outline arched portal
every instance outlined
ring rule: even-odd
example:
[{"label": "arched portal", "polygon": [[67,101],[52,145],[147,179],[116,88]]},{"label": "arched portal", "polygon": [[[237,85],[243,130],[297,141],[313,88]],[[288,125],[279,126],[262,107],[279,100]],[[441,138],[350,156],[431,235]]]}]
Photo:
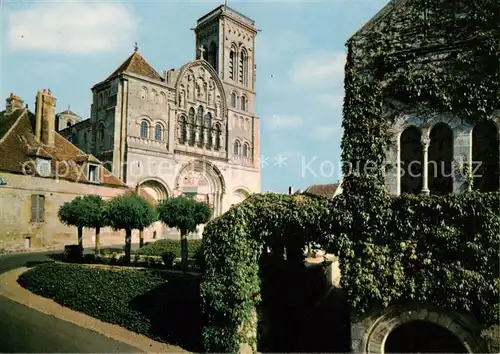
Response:
[{"label": "arched portal", "polygon": [[386,340],[384,348],[384,353],[467,353],[467,350],[458,338],[451,332],[445,328],[435,323],[424,321],[412,321],[400,325],[390,332]]},{"label": "arched portal", "polygon": [[250,193],[245,189],[241,188],[237,188],[237,189],[233,191],[231,199],[231,205],[233,205],[238,204],[242,202],[250,196]]},{"label": "arched portal", "polygon": [[207,203],[212,207],[214,217],[223,213],[223,197],[225,193],[225,184],[224,179],[219,169],[210,162],[201,160],[196,160],[183,166],[177,175],[175,186],[176,194],[188,196]]},{"label": "arched portal", "polygon": [[483,121],[476,124],[473,129],[472,136],[472,156],[473,188],[482,192],[489,192],[499,190],[500,175],[499,139],[497,126],[492,121]]},{"label": "arched portal", "polygon": [[451,128],[446,124],[440,123],[433,127],[430,133],[430,143],[428,153],[429,168],[428,169],[428,185],[431,194],[440,195],[445,195],[453,192],[452,164],[453,158],[453,134]]},{"label": "arched portal", "polygon": [[147,179],[139,183],[139,188],[153,198],[156,202],[160,202],[168,197],[168,192],[166,186],[161,182],[155,179]]},{"label": "arched portal", "polygon": [[401,175],[400,179],[401,189],[401,193],[412,194],[419,194],[422,190],[422,161],[423,157],[421,141],[421,133],[419,129],[413,126],[412,126],[405,129],[401,135],[400,139],[401,153],[400,159],[401,161]]}]

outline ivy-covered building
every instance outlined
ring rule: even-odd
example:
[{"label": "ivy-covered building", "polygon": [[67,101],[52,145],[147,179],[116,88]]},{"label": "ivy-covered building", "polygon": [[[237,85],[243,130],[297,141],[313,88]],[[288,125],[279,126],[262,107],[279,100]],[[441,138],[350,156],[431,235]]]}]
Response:
[{"label": "ivy-covered building", "polygon": [[348,41],[350,59],[353,65],[362,69],[368,82],[373,79],[380,83],[379,88],[364,105],[377,105],[377,95],[382,95],[384,119],[389,137],[385,170],[386,184],[393,195],[423,193],[441,195],[464,191],[471,188],[486,192],[498,190],[500,184],[499,161],[500,104],[499,99],[499,22],[500,4],[495,0],[468,1],[452,0],[435,1],[421,0],[392,0]]}]

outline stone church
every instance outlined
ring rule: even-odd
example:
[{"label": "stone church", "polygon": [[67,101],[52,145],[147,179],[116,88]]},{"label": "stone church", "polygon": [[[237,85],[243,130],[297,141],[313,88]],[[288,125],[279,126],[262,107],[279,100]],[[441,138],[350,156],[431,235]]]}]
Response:
[{"label": "stone church", "polygon": [[[177,69],[164,70],[160,75],[141,55],[136,45],[132,54],[108,77],[92,87],[93,99],[90,118],[82,121],[69,109],[58,114],[57,123],[60,134],[84,151],[92,154],[102,161],[113,174],[131,187],[137,187],[146,191],[158,201],[172,196],[189,195],[212,205],[215,217],[221,214],[250,195],[261,191],[259,155],[259,120],[255,113],[255,38],[257,31],[253,20],[222,4],[196,21],[195,37],[196,58]],[[153,229],[161,235],[166,233],[159,224]]]}]

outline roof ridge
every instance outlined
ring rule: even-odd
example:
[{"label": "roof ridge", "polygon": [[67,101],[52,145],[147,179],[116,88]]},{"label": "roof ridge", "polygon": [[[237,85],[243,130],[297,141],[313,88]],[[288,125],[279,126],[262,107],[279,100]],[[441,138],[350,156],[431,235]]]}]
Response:
[{"label": "roof ridge", "polygon": [[[113,77],[119,74],[127,72],[133,73],[151,78],[157,80],[161,80],[161,76],[156,70],[138,51],[134,51],[126,60],[122,62],[122,64],[118,66],[106,80],[108,80]],[[145,69],[146,73],[138,72],[140,68],[133,68],[132,66],[135,60],[138,64],[142,64],[144,66],[141,68]]]},{"label": "roof ridge", "polygon": [[[4,135],[4,136],[0,138],[0,145],[1,145],[14,129],[19,123],[22,117],[26,114],[27,110],[27,108],[21,108],[23,109],[23,113],[21,113],[14,123]],[[15,112],[11,112],[10,114],[14,113]]]}]

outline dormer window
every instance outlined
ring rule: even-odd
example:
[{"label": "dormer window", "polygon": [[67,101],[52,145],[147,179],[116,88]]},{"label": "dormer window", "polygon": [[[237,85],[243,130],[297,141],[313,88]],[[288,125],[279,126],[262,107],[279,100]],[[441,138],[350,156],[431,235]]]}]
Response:
[{"label": "dormer window", "polygon": [[99,166],[90,164],[88,166],[88,174],[87,178],[89,182],[93,182],[95,183],[99,182],[98,173],[99,169]]},{"label": "dormer window", "polygon": [[36,171],[39,176],[44,177],[49,177],[51,174],[51,161],[47,159],[37,158],[36,161]]}]

